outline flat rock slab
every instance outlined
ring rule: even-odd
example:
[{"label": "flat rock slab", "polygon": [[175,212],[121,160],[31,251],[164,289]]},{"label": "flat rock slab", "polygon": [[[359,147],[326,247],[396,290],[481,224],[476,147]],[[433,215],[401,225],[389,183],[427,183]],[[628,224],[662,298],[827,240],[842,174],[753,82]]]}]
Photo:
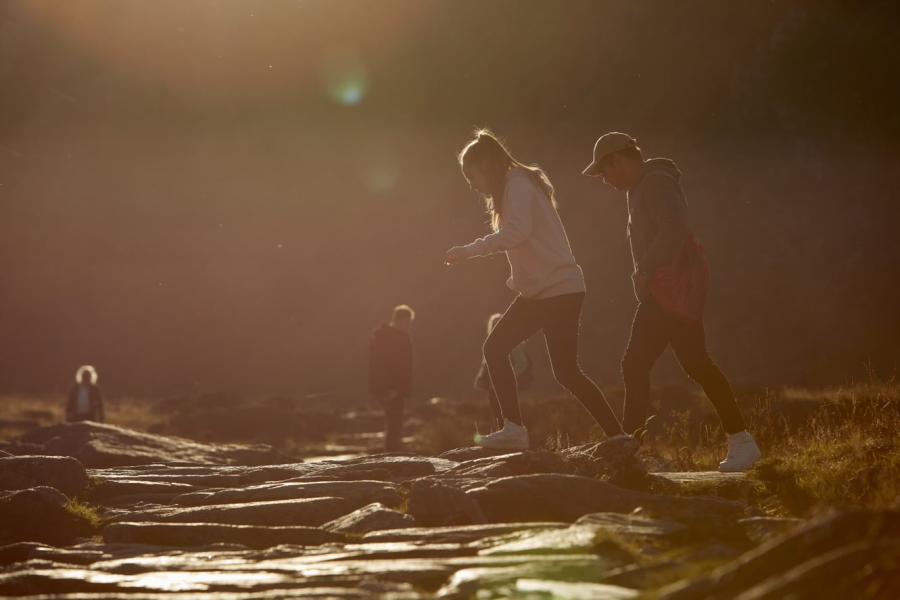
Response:
[{"label": "flat rock slab", "polygon": [[448,470],[446,474],[452,476],[500,477],[536,473],[568,473],[569,469],[561,457],[556,453],[544,451],[524,451],[471,459],[460,463]]},{"label": "flat rock slab", "polygon": [[439,589],[435,597],[442,600],[465,600],[475,597],[481,598],[540,597],[542,596],[515,594],[516,582],[523,579],[568,582],[574,581],[592,583],[599,583],[609,571],[609,562],[582,555],[572,555],[569,560],[547,561],[537,557],[532,561],[525,560],[518,563],[504,565],[500,563],[479,565],[462,569],[454,573],[443,587]]},{"label": "flat rock slab", "polygon": [[315,527],[230,525],[206,523],[164,523],[142,522],[123,522],[109,525],[103,529],[103,539],[109,543],[132,543],[171,546],[193,547],[217,543],[239,544],[251,548],[265,548],[282,544],[307,545],[319,545],[344,541],[344,535]]},{"label": "flat rock slab", "polygon": [[91,534],[91,527],[85,518],[68,510],[69,499],[57,489],[42,486],[23,490],[0,492],[0,544],[24,541],[58,544],[70,543],[76,537]]},{"label": "flat rock slab", "polygon": [[651,473],[654,475],[679,484],[690,484],[697,483],[704,484],[731,483],[747,479],[746,473],[723,473],[715,471],[699,471],[697,472],[661,472]]},{"label": "flat rock slab", "polygon": [[676,536],[687,531],[688,527],[681,523],[668,519],[652,519],[647,517],[632,514],[612,513],[592,513],[581,517],[575,523],[579,525],[590,525],[597,526],[606,531],[628,538],[660,538]]},{"label": "flat rock slab", "polygon": [[516,534],[512,540],[481,550],[479,554],[486,556],[509,554],[534,553],[538,554],[557,553],[565,553],[569,552],[583,554],[596,551],[595,541],[599,531],[603,531],[600,526],[584,525],[574,525],[563,529],[557,529],[533,533]]},{"label": "flat rock slab", "polygon": [[169,507],[143,511],[123,512],[113,517],[112,522],[133,521],[229,524],[234,525],[317,526],[346,514],[359,507],[358,503],[335,497],[317,498],[236,504],[214,505],[195,507]]},{"label": "flat rock slab", "polygon": [[717,498],[669,496],[631,491],[591,478],[557,474],[538,474],[502,478],[490,482],[483,487],[465,492],[476,500],[490,522],[528,521],[573,521],[586,514],[598,512],[630,513],[639,507],[653,514],[699,525],[704,523],[713,529],[732,522],[743,516],[744,508],[742,504]]},{"label": "flat rock slab", "polygon": [[381,531],[411,527],[415,525],[415,519],[410,515],[393,510],[379,503],[373,503],[323,525],[323,529],[349,534],[363,534],[373,531]]},{"label": "flat rock slab", "polygon": [[578,583],[547,580],[521,578],[516,581],[515,590],[525,596],[536,594],[548,596],[555,599],[578,600],[628,600],[639,597],[640,591],[614,585],[598,583]]},{"label": "flat rock slab", "polygon": [[22,436],[19,441],[28,444],[35,444],[44,448],[46,454],[70,456],[77,458],[85,467],[105,467],[146,464],[157,462],[186,462],[202,464],[222,464],[255,465],[287,462],[284,457],[268,445],[216,444],[205,444],[183,438],[150,434],[112,425],[85,421],[74,423],[65,423],[37,429]]},{"label": "flat rock slab", "polygon": [[676,493],[680,495],[706,495],[737,499],[751,495],[754,490],[760,486],[759,482],[745,473],[722,473],[715,471],[708,471],[704,472],[661,472],[653,473],[651,478],[662,482],[666,485],[661,487],[657,485],[658,491]]},{"label": "flat rock slab", "polygon": [[17,490],[43,486],[52,487],[59,490],[68,496],[75,496],[82,492],[87,486],[89,481],[84,466],[77,460],[71,457],[59,456],[25,455],[27,456],[14,456],[0,457],[0,490]]},{"label": "flat rock slab", "polygon": [[363,536],[363,542],[388,542],[417,541],[427,543],[469,543],[488,538],[519,532],[532,532],[566,528],[569,524],[556,522],[518,523],[486,524],[450,527],[417,527],[386,531],[374,531]]},{"label": "flat rock slab", "polygon": [[387,482],[362,480],[360,481],[325,481],[311,482],[291,481],[268,483],[240,488],[208,491],[184,494],[173,499],[177,504],[189,506],[254,502],[290,499],[324,497],[341,497],[361,504],[380,503],[395,507],[403,501],[396,485]]}]

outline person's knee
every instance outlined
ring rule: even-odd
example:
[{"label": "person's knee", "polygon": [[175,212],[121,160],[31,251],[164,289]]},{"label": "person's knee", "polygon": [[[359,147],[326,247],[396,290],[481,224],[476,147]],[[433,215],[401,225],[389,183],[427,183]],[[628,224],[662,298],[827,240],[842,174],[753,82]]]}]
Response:
[{"label": "person's knee", "polygon": [[498,338],[491,336],[489,336],[485,341],[482,348],[484,360],[489,364],[506,359],[511,351],[511,349]]},{"label": "person's knee", "polygon": [[560,365],[553,365],[553,375],[558,384],[570,391],[578,389],[585,376],[576,362]]},{"label": "person's knee", "polygon": [[708,356],[702,356],[694,359],[682,362],[682,367],[685,372],[692,380],[701,385],[707,382],[711,378],[716,376],[719,372],[718,368]]}]

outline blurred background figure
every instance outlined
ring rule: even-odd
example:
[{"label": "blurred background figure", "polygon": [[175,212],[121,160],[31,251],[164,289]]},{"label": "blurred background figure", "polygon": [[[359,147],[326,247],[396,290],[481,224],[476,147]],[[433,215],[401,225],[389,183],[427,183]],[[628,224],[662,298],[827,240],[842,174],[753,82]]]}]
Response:
[{"label": "blurred background figure", "polygon": [[[493,387],[486,363],[482,358],[481,366],[476,376],[474,384],[475,388],[487,392],[489,403],[492,413],[491,432],[500,430],[503,426],[503,415]],[[516,378],[517,387],[519,391],[528,390],[533,380],[533,363],[524,346],[524,342],[514,348],[510,355],[510,358]],[[487,320],[487,334],[489,335],[502,316],[502,313],[495,313]]]},{"label": "blurred background figure", "polygon": [[403,412],[405,401],[410,397],[412,373],[412,346],[410,336],[410,329],[415,316],[414,312],[408,305],[398,305],[394,310],[390,323],[384,323],[374,330],[370,340],[369,355],[369,391],[384,409],[385,415],[385,451],[399,451],[402,447]]},{"label": "blurred background figure", "polygon": [[76,384],[70,389],[66,410],[66,420],[69,422],[86,421],[104,422],[103,402],[100,390],[97,385],[98,375],[96,370],[91,365],[83,365],[77,371],[75,376]]}]

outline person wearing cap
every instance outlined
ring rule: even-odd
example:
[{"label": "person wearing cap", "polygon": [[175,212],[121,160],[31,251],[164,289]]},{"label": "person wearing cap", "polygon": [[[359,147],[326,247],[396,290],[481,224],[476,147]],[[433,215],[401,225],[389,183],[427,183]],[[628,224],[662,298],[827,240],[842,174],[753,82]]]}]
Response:
[{"label": "person wearing cap", "polygon": [[708,268],[702,248],[689,229],[685,196],[680,183],[681,172],[672,160],[663,157],[645,160],[636,140],[626,133],[610,132],[600,137],[595,144],[592,163],[582,171],[584,175],[601,179],[607,185],[625,193],[628,213],[627,236],[630,244],[634,268],[632,279],[638,303],[627,348],[621,364],[625,388],[624,430],[640,436],[644,433],[650,393],[650,371],[663,352],[670,344],[685,372],[700,385],[716,409],[728,438],[728,455],[719,465],[720,472],[747,471],[762,455],[746,426],[729,383],[707,352],[702,316],[709,281]]}]

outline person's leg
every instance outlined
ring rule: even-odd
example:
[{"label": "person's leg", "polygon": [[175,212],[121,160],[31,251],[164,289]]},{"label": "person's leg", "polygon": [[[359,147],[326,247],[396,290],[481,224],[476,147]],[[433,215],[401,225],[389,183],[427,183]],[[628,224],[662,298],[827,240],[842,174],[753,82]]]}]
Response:
[{"label": "person's leg", "polygon": [[542,300],[542,321],[546,345],[556,380],[573,394],[584,406],[609,437],[622,434],[622,427],[610,407],[603,393],[595,383],[582,372],[578,360],[578,341],[581,310],[585,294],[570,294]]},{"label": "person's leg", "polygon": [[509,360],[509,354],[517,345],[525,340],[541,327],[536,301],[518,297],[512,303],[486,339],[483,346],[484,358],[487,365],[492,385],[502,412],[502,417],[519,425],[523,424],[519,405],[515,375]]},{"label": "person's leg", "polygon": [[403,401],[391,392],[383,396],[379,396],[378,399],[384,410],[385,425],[384,444],[384,449],[389,452],[401,450],[402,445]]},{"label": "person's leg", "polygon": [[669,335],[665,326],[666,320],[661,308],[652,302],[641,302],[636,309],[628,344],[621,363],[621,368],[625,389],[623,420],[623,429],[630,434],[645,424],[650,401],[650,374],[653,366],[669,343]]},{"label": "person's leg", "polygon": [[705,334],[702,322],[691,322],[673,318],[671,342],[676,355],[682,367],[689,376],[702,387],[718,413],[725,431],[730,434],[744,431],[746,426],[729,383],[721,371],[708,354],[705,339]]},{"label": "person's leg", "polygon": [[503,414],[500,405],[493,387],[490,387],[487,392],[493,419],[492,420],[492,431],[498,431],[503,428]]}]

